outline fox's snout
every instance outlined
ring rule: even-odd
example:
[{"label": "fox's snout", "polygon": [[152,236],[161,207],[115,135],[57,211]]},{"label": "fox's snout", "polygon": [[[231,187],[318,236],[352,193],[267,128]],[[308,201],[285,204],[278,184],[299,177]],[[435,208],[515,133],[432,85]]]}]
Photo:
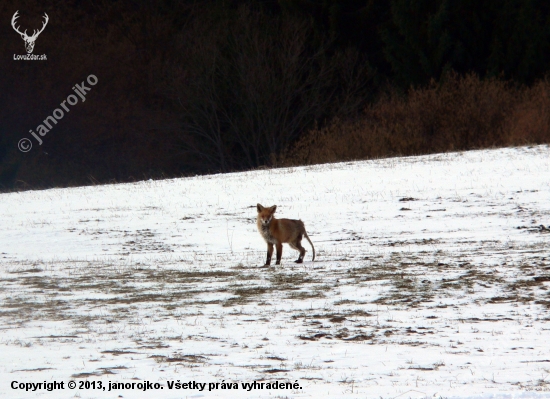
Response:
[{"label": "fox's snout", "polygon": [[268,216],[270,217],[260,217],[260,218],[262,225],[269,225],[270,222],[272,218],[272,216]]}]

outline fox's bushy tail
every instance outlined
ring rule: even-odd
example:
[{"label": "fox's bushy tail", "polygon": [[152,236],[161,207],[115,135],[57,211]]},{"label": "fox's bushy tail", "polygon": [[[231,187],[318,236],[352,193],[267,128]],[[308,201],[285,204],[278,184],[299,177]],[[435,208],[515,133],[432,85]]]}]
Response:
[{"label": "fox's bushy tail", "polygon": [[315,250],[314,246],[307,233],[307,232],[304,231],[304,235],[306,239],[307,239],[310,244],[312,248],[313,257],[312,260],[313,262],[315,259]]}]

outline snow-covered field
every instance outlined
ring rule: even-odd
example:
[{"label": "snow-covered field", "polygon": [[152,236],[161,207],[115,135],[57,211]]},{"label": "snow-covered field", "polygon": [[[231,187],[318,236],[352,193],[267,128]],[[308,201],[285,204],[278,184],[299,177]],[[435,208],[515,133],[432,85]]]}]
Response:
[{"label": "snow-covered field", "polygon": [[[0,398],[185,398],[214,397],[329,398],[550,397],[550,379],[550,147],[542,146],[368,161],[125,184],[0,194]],[[302,218],[317,251],[316,261],[312,263],[310,244],[304,265],[296,265],[297,252],[284,245],[282,266],[262,268],[267,250],[255,224],[256,204],[278,205],[277,217]],[[63,383],[63,390],[25,391],[25,384],[54,382]],[[122,382],[129,389],[108,389]],[[69,381],[76,381],[76,389],[68,388]],[[274,382],[290,382],[274,389]]]}]

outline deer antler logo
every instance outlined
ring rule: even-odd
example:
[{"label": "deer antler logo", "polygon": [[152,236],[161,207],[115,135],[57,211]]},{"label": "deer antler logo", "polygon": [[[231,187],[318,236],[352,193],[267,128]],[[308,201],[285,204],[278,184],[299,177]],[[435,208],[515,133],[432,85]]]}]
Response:
[{"label": "deer antler logo", "polygon": [[11,23],[13,28],[16,32],[20,34],[25,43],[26,50],[28,54],[32,54],[34,48],[35,42],[39,34],[43,31],[47,24],[49,20],[48,14],[44,13],[44,18],[45,20],[42,27],[39,31],[35,30],[34,31],[31,37],[26,34],[26,30],[23,32],[19,31],[16,25],[16,20],[19,16],[18,15],[18,10],[13,16]]}]

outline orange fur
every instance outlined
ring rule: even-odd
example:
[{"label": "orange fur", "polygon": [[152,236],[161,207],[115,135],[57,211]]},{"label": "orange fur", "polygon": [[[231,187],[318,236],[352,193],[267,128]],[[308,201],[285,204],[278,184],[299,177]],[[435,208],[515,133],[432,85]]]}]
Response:
[{"label": "orange fur", "polygon": [[302,264],[306,250],[301,246],[301,241],[304,236],[307,239],[312,247],[313,256],[312,261],[315,259],[315,249],[305,229],[304,223],[300,220],[288,219],[277,219],[273,216],[276,210],[276,205],[267,208],[262,206],[261,204],[257,204],[257,223],[258,229],[267,244],[267,258],[265,266],[270,266],[274,245],[276,249],[276,264],[279,265],[281,261],[283,243],[288,243],[290,247],[300,252],[299,258],[294,262]]}]

